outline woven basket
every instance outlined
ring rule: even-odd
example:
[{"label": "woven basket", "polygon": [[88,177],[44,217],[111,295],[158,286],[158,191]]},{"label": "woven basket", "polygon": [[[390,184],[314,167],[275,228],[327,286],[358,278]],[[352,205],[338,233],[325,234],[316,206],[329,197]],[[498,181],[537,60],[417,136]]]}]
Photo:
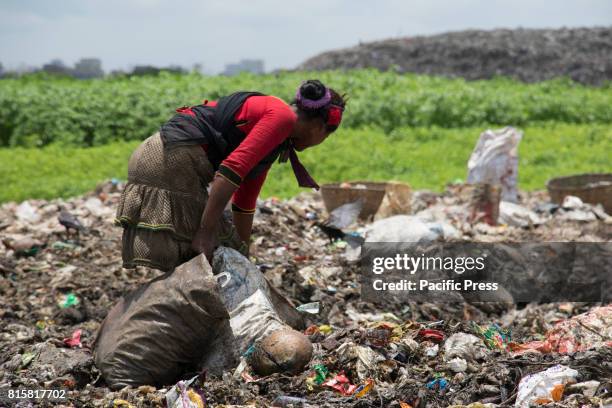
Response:
[{"label": "woven basket", "polygon": [[386,182],[369,182],[355,181],[350,183],[351,187],[340,187],[341,183],[332,183],[321,186],[321,193],[326,209],[328,213],[340,206],[347,203],[353,202],[359,199],[363,199],[364,203],[359,218],[366,220],[375,214],[380,206],[386,191]]},{"label": "woven basket", "polygon": [[612,214],[612,173],[606,174],[586,174],[555,178],[548,181],[547,188],[552,201],[557,204],[561,204],[564,198],[569,195],[578,197],[584,202],[592,204],[602,204],[607,213]]}]

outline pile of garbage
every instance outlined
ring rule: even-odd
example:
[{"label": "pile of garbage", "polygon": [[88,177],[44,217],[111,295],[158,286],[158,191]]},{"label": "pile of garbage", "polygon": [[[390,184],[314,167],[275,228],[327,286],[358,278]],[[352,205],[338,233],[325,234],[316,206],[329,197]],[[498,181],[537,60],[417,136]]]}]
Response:
[{"label": "pile of garbage", "polygon": [[516,78],[526,82],[535,82],[563,76],[585,84],[601,85],[612,78],[612,71],[608,55],[612,49],[612,30],[608,27],[592,28],[524,29],[467,30],[434,35],[398,38],[360,44],[351,48],[330,51],[314,56],[298,66],[299,70],[317,70],[367,68],[383,70],[395,69],[401,72],[410,72],[476,79],[487,79],[501,75]]},{"label": "pile of garbage", "polygon": [[[520,241],[584,241],[609,242],[612,238],[612,221],[602,208],[570,198],[561,205],[552,205],[545,192],[517,192],[517,202],[500,206],[498,222],[491,226],[483,217],[474,217],[474,187],[463,184],[449,185],[445,192],[413,191],[409,214],[396,214],[376,221],[358,220],[341,229],[346,239],[330,239],[318,225],[329,225],[329,218],[319,194],[309,193],[284,201],[274,198],[258,202],[250,260],[272,288],[285,297],[303,321],[302,335],[309,340],[294,347],[312,347],[306,365],[296,372],[265,369],[266,350],[284,343],[282,339],[270,344],[245,340],[237,347],[235,364],[219,372],[200,366],[169,384],[109,387],[95,363],[92,348],[101,323],[118,300],[163,274],[150,268],[121,269],[121,230],[112,223],[122,184],[115,180],[101,184],[93,193],[67,200],[34,200],[0,205],[0,402],[0,406],[131,407],[279,406],[346,407],[523,406],[560,402],[565,406],[604,406],[612,403],[612,305],[577,303],[528,304],[511,307],[495,303],[470,303],[383,302],[383,307],[360,299],[358,250],[349,237],[370,241],[419,239],[442,240],[464,239],[487,242]],[[66,389],[65,399],[7,399],[7,391],[22,389]],[[236,307],[243,303],[224,297],[233,330],[258,317]],[[224,347],[217,347],[213,357],[223,360]]]}]

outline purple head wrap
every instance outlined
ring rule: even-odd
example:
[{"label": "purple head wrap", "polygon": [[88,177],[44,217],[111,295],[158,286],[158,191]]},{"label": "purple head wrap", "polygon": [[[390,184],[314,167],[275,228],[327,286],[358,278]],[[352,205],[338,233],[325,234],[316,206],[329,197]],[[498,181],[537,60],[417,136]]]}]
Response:
[{"label": "purple head wrap", "polygon": [[322,108],[328,105],[331,101],[331,94],[330,89],[326,87],[325,93],[323,97],[318,100],[313,100],[305,98],[301,95],[300,90],[301,87],[299,87],[296,92],[296,100],[299,105],[307,109],[313,109],[313,110]]}]

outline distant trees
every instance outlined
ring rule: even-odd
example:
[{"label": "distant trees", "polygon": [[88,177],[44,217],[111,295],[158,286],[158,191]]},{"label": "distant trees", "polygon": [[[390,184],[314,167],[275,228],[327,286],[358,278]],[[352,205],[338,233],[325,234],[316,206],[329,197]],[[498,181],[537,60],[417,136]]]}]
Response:
[{"label": "distant trees", "polygon": [[[24,65],[14,70],[5,70],[2,64],[0,64],[0,78],[5,77],[18,77],[27,74],[42,72],[52,75],[67,76],[79,79],[88,79],[104,77],[105,73],[103,69],[101,60],[97,58],[82,58],[71,67],[66,64],[60,59],[54,59],[39,68],[27,66]],[[168,72],[178,74],[187,74],[189,70],[178,65],[172,65],[165,67],[159,67],[151,65],[137,65],[129,71],[125,71],[121,69],[110,71],[109,75],[114,76],[156,76],[163,72]],[[195,64],[192,71],[201,73],[203,69],[202,64]]]}]

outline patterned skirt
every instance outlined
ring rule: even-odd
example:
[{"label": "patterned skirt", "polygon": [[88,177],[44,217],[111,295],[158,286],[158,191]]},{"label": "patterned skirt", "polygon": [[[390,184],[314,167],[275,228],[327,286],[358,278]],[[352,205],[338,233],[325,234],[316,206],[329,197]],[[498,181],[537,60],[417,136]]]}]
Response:
[{"label": "patterned skirt", "polygon": [[[123,227],[122,254],[124,268],[134,268],[137,264],[165,271],[170,271],[198,254],[191,248],[191,242],[199,227],[201,219],[208,197],[207,188],[214,176],[214,169],[201,146],[180,146],[165,150],[160,135],[156,133],[144,141],[133,153],[128,164],[128,180],[119,202],[115,223]],[[222,245],[232,247],[246,254],[246,245],[240,239],[227,215],[222,221],[220,240]]]}]

